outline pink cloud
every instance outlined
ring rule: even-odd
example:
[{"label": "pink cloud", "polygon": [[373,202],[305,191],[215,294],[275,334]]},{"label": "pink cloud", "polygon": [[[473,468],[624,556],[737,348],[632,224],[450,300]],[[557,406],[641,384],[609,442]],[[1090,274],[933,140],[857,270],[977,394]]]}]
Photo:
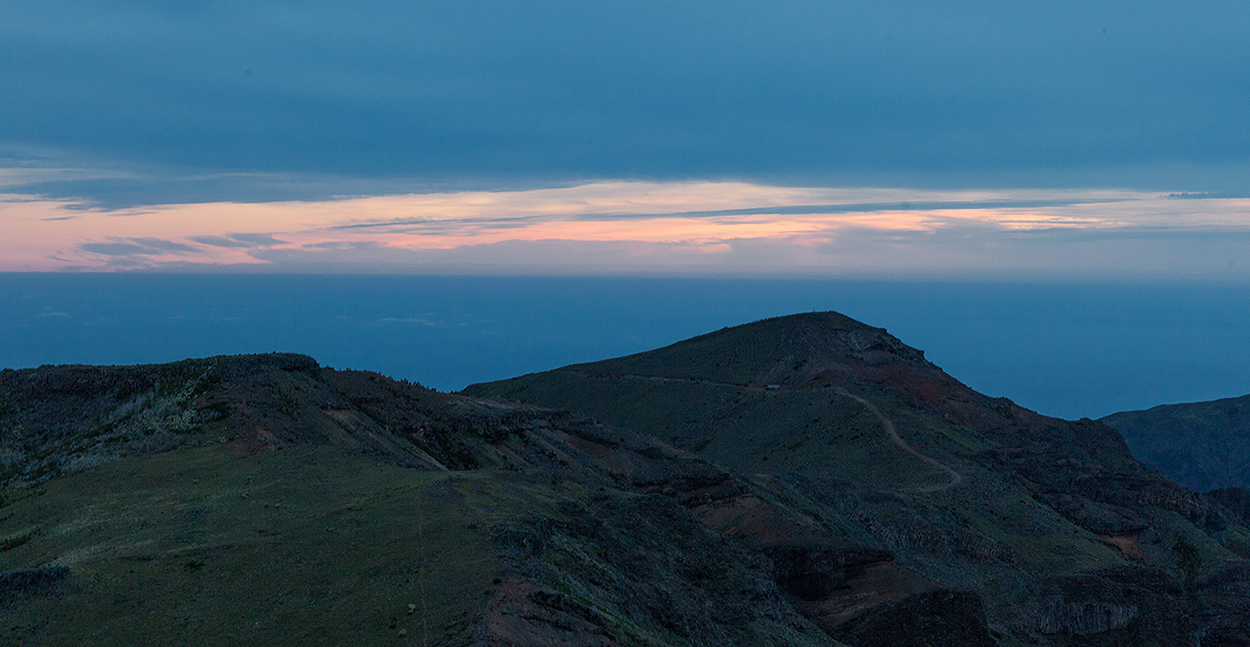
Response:
[{"label": "pink cloud", "polygon": [[[1156,272],[1159,262],[1135,258],[1131,248],[1176,249],[1175,271],[1203,271],[1202,255],[1183,257],[1193,245],[1166,232],[1250,232],[1250,199],[1171,199],[1163,195],[1111,190],[927,191],[905,189],[780,187],[739,183],[688,182],[684,183],[613,182],[524,191],[395,195],[306,202],[180,204],[118,210],[85,209],[76,203],[23,196],[0,196],[0,219],[7,233],[0,242],[0,270],[251,268],[263,271],[516,272],[878,273],[987,272],[1025,268],[1034,272],[1107,271],[1107,258],[1119,258],[1118,272]],[[1127,242],[1133,232],[1154,232],[1151,245]],[[1219,242],[1225,247],[1240,244],[1238,239]]]}]

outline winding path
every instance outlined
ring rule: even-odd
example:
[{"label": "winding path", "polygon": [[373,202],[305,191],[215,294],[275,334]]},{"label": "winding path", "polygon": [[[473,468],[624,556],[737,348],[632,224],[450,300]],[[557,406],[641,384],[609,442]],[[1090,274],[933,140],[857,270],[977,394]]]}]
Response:
[{"label": "winding path", "polygon": [[898,433],[893,421],[882,413],[877,407],[862,397],[851,394],[842,387],[838,387],[835,391],[839,394],[857,401],[874,414],[885,429],[893,442],[904,451],[945,472],[951,477],[949,482],[941,485],[927,486],[916,490],[920,492],[935,492],[947,489],[962,481],[962,476],[955,470],[935,459],[921,454],[908,444]]},{"label": "winding path", "polygon": [[[921,454],[907,443],[898,433],[893,421],[868,400],[852,394],[842,387],[838,387],[834,390],[840,395],[853,399],[869,410],[879,421],[891,439],[899,448],[926,463],[949,475],[950,479],[947,483],[919,488],[917,492],[926,493],[946,490],[962,481],[962,475],[952,468],[934,458]],[[567,370],[566,372],[584,377],[601,378],[628,378],[646,381],[692,383],[713,386],[755,390],[769,390],[746,385],[691,378],[682,378],[625,374],[598,374],[575,370]]]}]

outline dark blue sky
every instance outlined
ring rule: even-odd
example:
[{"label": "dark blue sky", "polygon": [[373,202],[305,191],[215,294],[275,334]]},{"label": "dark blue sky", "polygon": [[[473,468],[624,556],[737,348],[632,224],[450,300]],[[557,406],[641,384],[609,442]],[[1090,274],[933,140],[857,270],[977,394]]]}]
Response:
[{"label": "dark blue sky", "polygon": [[231,199],[252,200],[458,188],[512,188],[575,183],[590,179],[738,179],[790,185],[991,186],[1106,186],[1244,194],[1250,151],[1250,4],[1240,1],[1166,2],[841,2],[526,1],[290,3],[58,0],[11,0],[0,5],[0,84],[7,98],[0,114],[0,166],[7,191],[90,198],[112,205]]}]

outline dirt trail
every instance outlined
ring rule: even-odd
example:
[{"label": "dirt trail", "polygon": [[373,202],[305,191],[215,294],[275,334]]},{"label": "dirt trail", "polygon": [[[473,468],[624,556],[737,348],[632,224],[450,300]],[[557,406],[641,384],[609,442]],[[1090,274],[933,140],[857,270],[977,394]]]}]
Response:
[{"label": "dirt trail", "polygon": [[935,492],[947,489],[962,481],[962,476],[955,470],[935,459],[921,454],[909,445],[898,433],[893,421],[882,413],[877,407],[862,397],[854,395],[840,387],[835,390],[841,395],[848,397],[860,403],[876,416],[894,443],[904,451],[913,455],[925,462],[945,472],[951,477],[949,482],[941,485],[929,486],[916,490],[920,492]]},{"label": "dirt trail", "polygon": [[594,373],[577,370],[562,370],[561,373],[576,375],[580,377],[613,379],[624,378],[642,381],[676,383],[689,383],[738,389],[757,390],[766,390],[762,388],[741,384],[721,382],[694,378],[682,378],[628,374],[606,373]]},{"label": "dirt trail", "polygon": [[[893,421],[885,415],[874,405],[864,398],[852,394],[840,387],[835,391],[860,403],[876,416],[892,441],[902,450],[933,466],[949,475],[950,481],[944,484],[919,488],[916,492],[934,492],[946,490],[962,481],[962,476],[955,470],[935,459],[921,454],[908,444],[898,433]],[[596,374],[580,371],[570,370],[566,372],[585,377],[599,377],[626,378],[645,381],[692,383],[713,386],[753,390],[770,390],[746,385],[691,378],[681,378],[624,374]]]}]

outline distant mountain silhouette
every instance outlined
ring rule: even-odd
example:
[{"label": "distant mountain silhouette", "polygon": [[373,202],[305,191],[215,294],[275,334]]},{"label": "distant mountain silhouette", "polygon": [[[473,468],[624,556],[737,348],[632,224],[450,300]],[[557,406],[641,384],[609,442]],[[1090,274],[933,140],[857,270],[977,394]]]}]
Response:
[{"label": "distant mountain silhouette", "polygon": [[1231,493],[1199,497],[1135,461],[1117,432],[1099,422],[1056,420],[972,391],[888,333],[834,313],[810,313],[726,329],[646,353],[539,373],[444,394],[368,372],[330,370],[299,354],[216,357],[154,366],[54,367],[0,372],[0,644],[157,644],[690,645],[1055,645],[1236,645],[1250,640],[1250,501]]},{"label": "distant mountain silhouette", "polygon": [[1162,470],[1168,477],[1185,486],[1200,492],[1229,487],[1250,487],[1250,395],[1205,402],[1156,406],[1148,410],[1121,412],[1104,417],[1101,421],[1118,430],[1125,438],[1134,455],[1150,466]]}]

